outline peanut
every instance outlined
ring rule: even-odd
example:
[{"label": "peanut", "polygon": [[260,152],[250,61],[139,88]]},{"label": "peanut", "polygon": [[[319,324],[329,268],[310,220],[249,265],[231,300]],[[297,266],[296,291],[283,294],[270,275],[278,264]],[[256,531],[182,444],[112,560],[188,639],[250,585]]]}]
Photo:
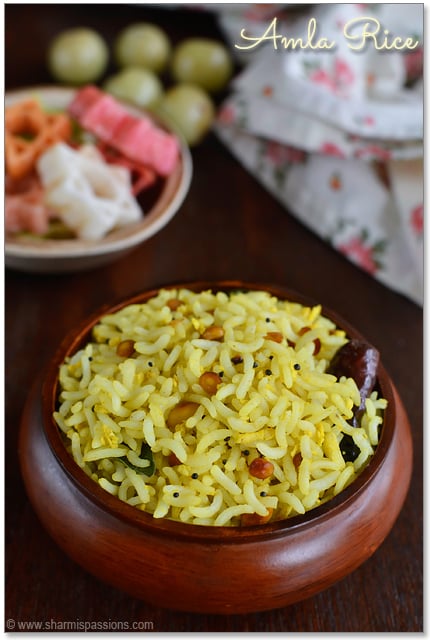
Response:
[{"label": "peanut", "polygon": [[249,526],[260,525],[264,524],[268,522],[272,516],[273,512],[273,508],[268,507],[268,514],[265,516],[258,515],[257,513],[243,514],[241,516],[241,526]]},{"label": "peanut", "polygon": [[180,307],[182,303],[182,301],[177,298],[171,298],[166,303],[170,310],[174,311],[178,309],[179,305]]},{"label": "peanut", "polygon": [[124,340],[117,345],[116,352],[118,356],[123,357],[130,357],[133,355],[134,351],[134,341],[132,340]]},{"label": "peanut", "polygon": [[218,340],[222,339],[224,335],[224,331],[222,327],[215,325],[211,325],[203,332],[202,337],[203,339],[212,340]]},{"label": "peanut", "polygon": [[201,375],[199,379],[199,383],[203,390],[210,395],[214,395],[216,393],[218,385],[222,382],[222,378],[218,374],[214,372],[206,372]]},{"label": "peanut", "polygon": [[274,465],[268,460],[262,457],[258,457],[253,460],[249,466],[249,471],[251,475],[257,478],[261,479],[265,479],[269,477],[273,474],[274,470]]},{"label": "peanut", "polygon": [[177,457],[173,452],[171,452],[168,457],[168,462],[169,466],[175,466],[181,464],[180,460]]},{"label": "peanut", "polygon": [[302,454],[299,452],[297,452],[294,456],[292,461],[293,461],[294,466],[296,469],[296,471],[299,467],[302,461]]},{"label": "peanut", "polygon": [[194,414],[198,407],[198,403],[192,402],[184,401],[179,403],[172,408],[166,421],[169,428],[173,428],[180,423],[185,421]]},{"label": "peanut", "polygon": [[283,337],[282,333],[278,332],[268,332],[265,336],[266,339],[279,343],[281,343],[283,339]]}]

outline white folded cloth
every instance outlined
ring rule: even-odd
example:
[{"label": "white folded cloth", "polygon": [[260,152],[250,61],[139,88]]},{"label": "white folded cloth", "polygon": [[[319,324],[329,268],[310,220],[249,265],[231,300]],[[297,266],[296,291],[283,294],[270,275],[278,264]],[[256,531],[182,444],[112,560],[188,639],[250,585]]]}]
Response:
[{"label": "white folded cloth", "polygon": [[[241,25],[246,34],[258,38],[267,31],[306,42],[310,20],[315,21],[318,36],[336,44],[331,50],[292,48],[275,47],[270,39],[249,50],[249,60],[246,64],[247,50],[237,50],[235,46],[252,43],[240,37],[238,5],[230,16],[227,8],[221,12],[221,23],[245,67],[233,83],[231,94],[220,108],[215,130],[236,157],[299,219],[355,263],[385,284],[421,305],[423,298],[423,109],[422,72],[423,4],[329,4],[311,6],[305,16],[289,18],[288,7],[268,5],[261,21],[254,17]],[[357,34],[357,29],[375,30],[379,27],[378,40],[370,39],[361,52],[351,48],[346,33]],[[414,48],[383,50],[376,47],[393,41],[418,43]],[[243,5],[242,18],[246,17],[247,5]]]}]

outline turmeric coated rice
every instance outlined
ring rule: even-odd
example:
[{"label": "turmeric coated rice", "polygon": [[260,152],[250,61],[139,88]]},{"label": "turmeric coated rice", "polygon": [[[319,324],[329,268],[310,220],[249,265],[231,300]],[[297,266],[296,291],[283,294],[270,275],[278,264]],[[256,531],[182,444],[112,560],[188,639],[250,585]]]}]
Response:
[{"label": "turmeric coated rice", "polygon": [[[62,364],[59,373],[59,405],[54,417],[77,464],[105,490],[155,518],[167,518],[193,524],[222,526],[261,524],[305,513],[338,494],[355,479],[374,453],[386,402],[372,391],[358,429],[350,424],[354,406],[360,405],[360,393],[354,380],[325,373],[336,351],[347,342],[346,334],[321,314],[321,306],[310,307],[278,299],[265,291],[195,292],[185,289],[164,289],[145,303],[130,305],[102,318],[93,329],[92,340]],[[345,434],[351,436],[358,453],[354,460],[344,459],[339,444]]]}]

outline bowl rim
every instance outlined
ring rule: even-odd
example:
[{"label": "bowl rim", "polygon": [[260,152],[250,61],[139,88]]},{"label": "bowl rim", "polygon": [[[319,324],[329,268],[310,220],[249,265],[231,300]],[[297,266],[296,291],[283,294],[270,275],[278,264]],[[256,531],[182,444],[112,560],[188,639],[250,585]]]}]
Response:
[{"label": "bowl rim", "polygon": [[[379,363],[377,382],[382,395],[388,402],[382,425],[380,440],[370,461],[355,480],[340,493],[326,502],[303,514],[257,526],[216,526],[184,523],[166,518],[157,519],[112,495],[97,484],[79,467],[66,449],[61,432],[52,416],[58,389],[58,369],[66,356],[73,353],[87,342],[91,330],[103,314],[114,312],[130,304],[141,303],[156,295],[160,289],[171,289],[186,288],[196,291],[211,289],[217,291],[241,289],[248,290],[264,290],[278,297],[309,306],[319,304],[309,297],[286,287],[260,282],[255,283],[233,280],[205,281],[170,283],[140,292],[101,307],[90,315],[64,337],[47,366],[42,382],[41,405],[41,425],[51,450],[68,478],[87,498],[103,510],[125,522],[156,534],[214,543],[222,541],[228,543],[249,542],[293,534],[321,523],[339,512],[358,498],[379,472],[393,441],[396,419],[395,399],[391,380],[382,363]],[[362,334],[335,312],[322,304],[321,313],[333,321],[351,337],[365,340]]]},{"label": "bowl rim", "polygon": [[[143,216],[141,220],[111,232],[99,240],[93,242],[89,241],[69,239],[44,240],[30,239],[28,243],[24,240],[16,241],[5,236],[5,259],[12,257],[34,259],[47,261],[59,259],[70,259],[97,256],[120,252],[134,247],[155,234],[171,220],[185,199],[190,187],[193,171],[193,165],[191,151],[179,133],[175,131],[179,144],[179,161],[174,171],[166,178],[159,197],[150,210]],[[11,103],[31,97],[45,98],[49,102],[55,95],[55,103],[65,107],[79,88],[53,85],[35,85],[29,87],[13,89],[5,93],[5,108]],[[139,115],[145,114],[159,124],[156,115],[129,104],[123,103],[129,112]],[[164,122],[161,126],[168,130]],[[164,207],[163,196],[167,201]]]}]

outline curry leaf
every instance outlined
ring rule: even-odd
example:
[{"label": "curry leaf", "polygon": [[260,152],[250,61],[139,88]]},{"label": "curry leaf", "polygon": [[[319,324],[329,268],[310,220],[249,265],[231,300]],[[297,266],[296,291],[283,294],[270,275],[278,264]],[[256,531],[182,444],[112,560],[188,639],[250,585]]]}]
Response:
[{"label": "curry leaf", "polygon": [[148,476],[152,476],[155,471],[155,464],[152,452],[148,444],[143,442],[139,458],[149,461],[149,465],[145,467],[139,467],[133,464],[128,460],[127,456],[120,457],[118,460],[128,467],[132,469],[139,474],[143,474]]}]

